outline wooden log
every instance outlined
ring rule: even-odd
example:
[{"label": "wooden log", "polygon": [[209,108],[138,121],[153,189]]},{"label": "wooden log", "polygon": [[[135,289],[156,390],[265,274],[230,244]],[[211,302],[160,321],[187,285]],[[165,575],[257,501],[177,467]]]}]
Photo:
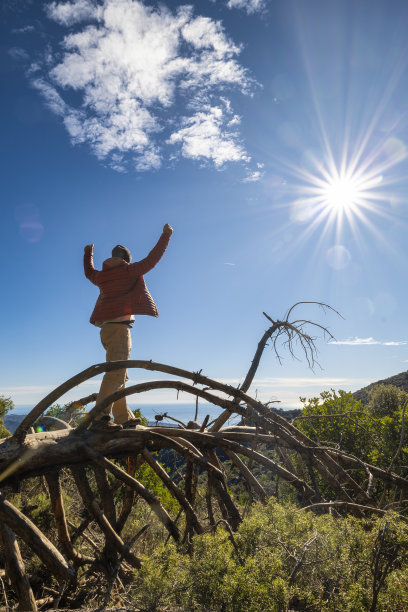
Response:
[{"label": "wooden log", "polygon": [[141,569],[141,561],[132,553],[128,550],[125,544],[103,513],[94,497],[87,478],[85,470],[82,466],[74,468],[71,468],[78,490],[88,511],[96,521],[104,534],[107,542],[119,553],[124,555],[124,557],[134,568]]},{"label": "wooden log", "polygon": [[[161,388],[173,388],[200,396],[215,404],[222,405],[227,405],[229,410],[233,407],[235,412],[250,419],[265,429],[281,436],[290,446],[301,447],[305,445],[316,447],[320,446],[281,417],[272,412],[266,407],[241,391],[230,387],[235,398],[245,398],[248,408],[243,408],[236,403],[224,400],[181,381],[152,381],[145,383],[141,383],[115,393],[104,399],[95,406],[89,414],[89,419],[78,426],[76,432],[81,433],[88,425],[92,419],[104,410],[108,404],[132,393]],[[322,464],[322,460],[315,462],[318,470],[328,478],[330,483],[343,498],[352,501],[341,483],[350,487],[357,493],[360,500],[370,501],[370,497],[366,493],[358,484],[330,455],[326,455],[324,461],[327,466]],[[225,392],[228,386],[211,380],[214,387]],[[197,374],[197,378],[210,380]]]},{"label": "wooden log", "polygon": [[213,509],[212,504],[212,483],[214,478],[212,474],[208,471],[207,478],[207,488],[205,497],[208,516],[209,522],[212,528],[215,528],[215,521]]},{"label": "wooden log", "polygon": [[[249,406],[262,406],[262,404],[231,385],[224,384],[198,373],[151,361],[135,360],[125,360],[97,364],[88,368],[66,381],[47,396],[38,404],[33,409],[21,423],[12,437],[15,442],[22,442],[27,434],[28,429],[47,408],[69,390],[92,377],[104,372],[127,368],[139,368],[154,371],[158,371],[193,380],[195,384],[201,384],[206,387],[220,391],[247,403],[249,397]],[[241,414],[240,410],[244,411],[242,415],[256,420],[259,415],[254,411],[245,410],[233,402],[213,396],[215,400],[209,399],[217,405],[232,409],[232,411]],[[153,381],[149,383],[141,383],[139,392],[153,388],[159,388],[160,381]],[[112,398],[118,399],[135,391],[129,392],[130,387],[109,396],[109,404]],[[101,402],[88,413],[90,423],[92,416],[98,414],[106,405]],[[193,387],[197,393],[193,393],[206,399],[212,395]],[[281,424],[287,423],[283,418],[273,414],[273,420]],[[177,389],[178,381],[166,381]],[[261,414],[270,414],[269,410],[264,406],[264,411],[260,410]],[[85,428],[89,425],[82,424],[81,429]]]},{"label": "wooden log", "polygon": [[187,521],[190,522],[195,531],[199,534],[203,533],[203,529],[195,512],[192,506],[180,490],[171,479],[167,473],[159,463],[154,458],[150,452],[146,449],[143,450],[143,455],[146,461],[162,481],[184,510],[186,515]]},{"label": "wooden log", "polygon": [[[6,481],[8,477],[16,476],[21,479],[38,474],[43,474],[62,465],[74,465],[80,462],[87,462],[88,458],[84,446],[82,437],[71,435],[66,430],[28,435],[23,448],[12,443],[10,438],[0,441],[0,465],[3,470],[0,480]],[[156,434],[157,428],[139,428],[135,430],[124,430],[114,434],[97,435],[90,432],[85,436],[88,444],[104,454],[111,456],[120,456],[136,453],[141,450],[150,438],[156,449],[169,446],[181,453],[186,452],[185,457],[188,461],[188,450],[177,445],[177,439],[182,438],[182,444],[189,442],[195,450],[190,457],[204,468],[208,469],[204,462],[196,457],[197,452],[201,455],[200,448],[209,441],[211,446],[222,444],[225,438],[250,441],[251,437],[247,438],[245,432],[231,432],[230,429],[212,434],[189,430],[162,427],[161,434]],[[341,463],[342,469],[351,467],[355,469],[368,470],[378,479],[397,487],[401,491],[408,491],[408,481],[394,473],[366,464],[357,458],[329,448],[305,445],[292,437],[289,441],[281,437],[260,435],[260,440],[294,450],[308,461],[310,457],[324,479],[342,495],[344,490],[335,473],[328,469],[325,458],[328,454],[336,460],[334,466],[335,470]],[[360,500],[361,487],[357,492],[357,499]]]},{"label": "wooden log", "polygon": [[37,607],[34,595],[29,582],[16,538],[12,530],[4,523],[0,523],[0,545],[3,550],[6,570],[6,574],[9,578],[14,591],[16,593],[19,604],[18,609],[21,611],[37,612]]},{"label": "wooden log", "polygon": [[[117,533],[120,534],[129,516],[132,509],[135,495],[135,490],[128,485],[124,485],[125,487],[125,493],[122,508],[115,526]],[[137,465],[135,456],[129,456],[127,459],[127,473],[134,478],[136,471],[136,465]],[[144,459],[141,460],[144,462]]]},{"label": "wooden log", "polygon": [[102,507],[105,514],[107,518],[111,525],[116,525],[116,510],[114,501],[112,493],[107,477],[106,470],[102,467],[98,465],[94,465],[93,467],[98,490],[102,503]]},{"label": "wooden log", "polygon": [[61,582],[74,580],[75,576],[75,571],[67,562],[61,554],[49,540],[41,532],[35,525],[8,501],[4,499],[4,495],[0,493],[0,520],[7,524],[33,551],[41,560],[55,577]]},{"label": "wooden log", "polygon": [[[312,447],[318,445],[295,427],[276,414],[271,412],[266,406],[234,387],[220,383],[197,372],[192,372],[164,364],[155,363],[151,361],[127,360],[98,364],[87,369],[65,382],[40,402],[22,422],[12,437],[14,441],[21,442],[27,434],[28,429],[49,405],[70,389],[82,382],[94,376],[103,372],[126,368],[138,368],[159,371],[186,378],[192,379],[195,384],[200,384],[225,393],[235,398],[233,403],[213,396],[212,402],[219,405],[224,401],[224,406],[230,408],[233,404],[233,410],[268,430],[279,434],[290,443],[297,441]],[[173,388],[186,391],[206,398],[206,392],[177,381],[153,381],[149,383],[142,383],[115,393],[101,401],[90,411],[88,423],[112,401],[133,393],[155,388]],[[358,490],[358,486],[336,462],[327,457],[332,472],[334,467],[337,476],[341,475],[352,488]],[[246,410],[237,404],[235,400],[241,400],[247,404]],[[77,429],[78,433],[88,426],[83,422]],[[364,491],[360,488],[358,493],[364,497]]]},{"label": "wooden log", "polygon": [[[260,453],[231,440],[224,439],[221,433],[203,433],[192,431],[184,431],[179,434],[191,439],[196,442],[200,439],[202,445],[221,448],[225,451],[228,449],[235,453],[243,455],[266,467],[278,476],[279,476],[297,488],[300,494],[304,495],[308,498],[315,498],[315,492],[312,488],[308,486],[306,482],[300,479],[294,474],[290,472],[276,462]],[[219,469],[216,474],[220,475]]]},{"label": "wooden log", "polygon": [[[388,510],[382,509],[376,507],[364,505],[342,501],[332,501],[328,502],[322,502],[303,507],[297,511],[299,512],[318,509],[324,509],[329,511],[335,508],[343,508],[346,510],[354,510],[357,508],[363,513],[363,517],[365,512],[370,512],[378,515],[383,516],[387,515]],[[397,514],[398,518],[404,522],[408,524],[408,518],[401,514]]]},{"label": "wooden log", "polygon": [[77,566],[83,565],[88,563],[92,563],[96,560],[91,557],[84,556],[77,551],[72,544],[67,525],[59,476],[59,472],[52,472],[46,475],[46,479],[49,491],[51,503],[57,528],[58,536],[61,545],[68,558]]},{"label": "wooden log", "polygon": [[234,452],[225,448],[225,452],[232,462],[238,469],[243,476],[246,481],[251,489],[256,493],[263,503],[266,503],[267,499],[266,492],[252,472],[238,456],[235,452]]},{"label": "wooden log", "polygon": [[186,498],[190,504],[194,503],[192,486],[193,482],[194,463],[190,461],[187,461],[186,464],[184,480]]},{"label": "wooden log", "polygon": [[[290,443],[299,442],[309,446],[318,446],[317,444],[281,417],[272,412],[260,402],[255,400],[242,391],[204,376],[200,373],[191,372],[163,364],[130,360],[98,364],[80,373],[62,385],[33,409],[16,431],[13,437],[13,441],[22,441],[27,434],[27,430],[46,408],[47,401],[56,401],[55,395],[57,392],[64,393],[77,384],[103,371],[110,371],[118,369],[135,367],[165,372],[192,379],[195,384],[202,384],[230,395],[234,398],[233,402],[224,401],[229,411],[232,405],[234,411],[269,430],[279,434]],[[88,423],[106,407],[107,403],[135,392],[137,387],[139,392],[154,388],[174,388],[205,397],[206,392],[177,381],[153,381],[149,383],[143,383],[115,393],[98,403],[89,413]],[[334,479],[342,480],[344,485],[352,488],[358,495],[361,500],[369,497],[366,493],[336,461],[327,454],[323,461],[327,464],[327,475],[332,474]],[[77,429],[78,434],[88,425],[84,421]],[[238,401],[245,401],[247,405],[246,409],[239,406]],[[213,403],[220,405],[220,399],[214,396]],[[286,322],[272,322],[274,324],[292,325]],[[347,496],[343,485],[343,497]]]},{"label": "wooden log", "polygon": [[[224,477],[220,478],[214,478],[213,483],[213,487],[219,501],[220,508],[224,518],[229,524],[233,530],[237,529],[242,520],[241,516],[238,509],[230,497]],[[211,448],[208,452],[209,462],[220,470],[218,459],[215,450]]]},{"label": "wooden log", "polygon": [[184,438],[180,441],[166,435],[158,434],[155,432],[151,432],[151,437],[153,440],[162,441],[175,450],[187,460],[189,460],[204,469],[212,472],[216,478],[223,478],[221,470],[206,459],[200,451],[196,452],[189,449],[192,447],[186,447]]},{"label": "wooden log", "polygon": [[176,526],[160,502],[147,488],[116,465],[89,447],[87,449],[90,460],[104,467],[112,473],[119,479],[133,487],[140,496],[148,503],[152,510],[163,524],[175,540],[179,541],[179,532]]}]

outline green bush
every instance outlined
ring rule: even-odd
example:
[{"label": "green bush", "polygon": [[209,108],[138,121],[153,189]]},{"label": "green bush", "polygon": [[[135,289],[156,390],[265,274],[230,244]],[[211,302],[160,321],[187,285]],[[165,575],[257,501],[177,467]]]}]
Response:
[{"label": "green bush", "polygon": [[[408,525],[392,513],[385,517],[369,519],[341,518],[299,510],[295,505],[281,504],[271,500],[266,507],[255,506],[250,516],[243,522],[235,536],[236,551],[230,540],[229,534],[221,529],[214,535],[209,533],[194,537],[189,555],[177,549],[174,543],[162,546],[145,558],[133,592],[134,602],[144,610],[170,610],[225,612],[283,612],[290,609],[314,612],[325,610],[348,612],[375,610],[394,612],[406,610],[408,601]],[[376,586],[379,598],[374,602]]]},{"label": "green bush", "polygon": [[[322,444],[334,445],[368,462],[383,468],[388,468],[396,453],[401,439],[402,413],[403,406],[407,400],[408,394],[404,391],[391,385],[377,385],[371,389],[369,403],[365,405],[355,399],[350,392],[340,391],[322,392],[319,398],[301,399],[304,405],[302,412],[302,418],[296,420],[296,426],[314,440]],[[408,450],[405,438],[400,452],[394,463],[393,470],[398,470],[398,466],[406,464]]]},{"label": "green bush", "polygon": [[10,398],[3,396],[5,395],[0,395],[0,438],[7,437],[11,435],[9,431],[5,426],[3,420],[7,413],[14,408],[13,402]]}]

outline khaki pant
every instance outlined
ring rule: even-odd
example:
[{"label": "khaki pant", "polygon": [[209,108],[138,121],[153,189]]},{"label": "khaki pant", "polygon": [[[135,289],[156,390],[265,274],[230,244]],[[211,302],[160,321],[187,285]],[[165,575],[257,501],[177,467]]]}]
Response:
[{"label": "khaki pant", "polygon": [[[111,323],[105,323],[101,329],[100,335],[102,344],[106,351],[106,361],[128,360],[132,344],[131,341],[130,328],[126,325]],[[98,396],[96,401],[98,402],[112,393],[119,390],[123,389],[128,378],[126,368],[105,373],[101,385]],[[127,406],[126,398],[124,397],[107,406],[104,413],[99,416],[109,415],[112,410],[115,423],[122,424],[135,417]]]}]

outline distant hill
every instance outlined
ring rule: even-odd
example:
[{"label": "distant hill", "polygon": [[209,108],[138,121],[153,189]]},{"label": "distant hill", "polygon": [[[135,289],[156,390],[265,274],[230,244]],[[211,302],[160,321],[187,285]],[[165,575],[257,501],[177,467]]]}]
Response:
[{"label": "distant hill", "polygon": [[25,414],[16,414],[8,413],[4,418],[4,424],[6,428],[11,432],[9,433],[14,433],[18,426],[26,416]]},{"label": "distant hill", "polygon": [[408,392],[408,370],[400,373],[383,380],[379,380],[353,393],[354,399],[361,400],[363,404],[368,403],[369,395],[371,389],[375,386],[380,384],[391,385],[395,386],[404,390]]}]

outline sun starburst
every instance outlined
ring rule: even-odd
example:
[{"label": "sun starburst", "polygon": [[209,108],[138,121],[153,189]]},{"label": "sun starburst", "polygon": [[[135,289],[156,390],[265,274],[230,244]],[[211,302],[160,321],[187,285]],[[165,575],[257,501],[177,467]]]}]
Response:
[{"label": "sun starburst", "polygon": [[344,151],[339,164],[336,163],[332,151],[327,147],[325,158],[310,154],[304,167],[292,168],[295,179],[294,189],[297,195],[291,205],[291,221],[306,225],[303,235],[309,235],[320,227],[320,239],[334,230],[338,241],[341,236],[346,223],[355,235],[364,226],[380,238],[378,230],[372,220],[373,216],[389,216],[389,205],[390,195],[384,176],[385,171],[400,161],[405,154],[405,149],[397,148],[395,142],[392,152],[389,142],[385,142],[370,155],[364,155],[361,149],[348,159]]}]

